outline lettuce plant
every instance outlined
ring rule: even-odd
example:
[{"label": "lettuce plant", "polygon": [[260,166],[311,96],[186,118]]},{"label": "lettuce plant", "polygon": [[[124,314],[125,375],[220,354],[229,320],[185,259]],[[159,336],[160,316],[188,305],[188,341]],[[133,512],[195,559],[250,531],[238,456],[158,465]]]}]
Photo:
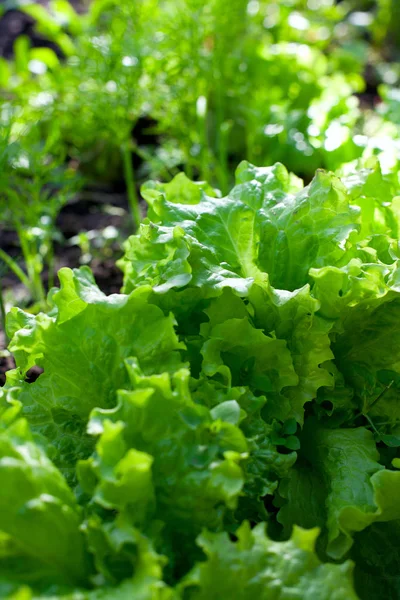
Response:
[{"label": "lettuce plant", "polygon": [[[7,330],[16,363],[0,393],[0,468],[5,485],[0,502],[0,590],[3,598],[123,599],[284,598],[325,599],[381,598],[382,586],[395,598],[400,585],[397,571],[400,479],[399,352],[399,181],[397,173],[383,174],[378,162],[371,160],[341,178],[321,170],[307,187],[280,164],[259,169],[244,161],[237,169],[235,187],[223,198],[206,183],[194,183],[181,173],[168,184],[150,182],[141,190],[149,205],[148,217],[127,244],[121,265],[125,274],[124,293],[106,296],[99,290],[88,267],[59,271],[60,287],[49,294],[50,313],[34,316],[14,307],[7,318]],[[34,383],[27,383],[24,376],[34,364],[45,370]]]}]

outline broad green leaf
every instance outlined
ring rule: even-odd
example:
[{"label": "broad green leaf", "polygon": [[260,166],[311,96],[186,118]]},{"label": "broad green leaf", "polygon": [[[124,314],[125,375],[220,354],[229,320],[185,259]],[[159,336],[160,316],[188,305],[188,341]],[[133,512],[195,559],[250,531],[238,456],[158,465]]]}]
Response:
[{"label": "broad green leaf", "polygon": [[303,423],[304,405],[316,398],[319,389],[325,387],[333,387],[333,378],[329,369],[324,368],[324,364],[334,357],[331,348],[331,341],[329,335],[332,325],[330,321],[320,318],[319,314],[320,304],[311,296],[309,287],[305,286],[293,292],[275,290],[269,286],[267,282],[258,283],[251,288],[249,297],[251,305],[254,309],[254,319],[257,326],[262,328],[266,331],[273,331],[278,338],[285,340],[292,359],[294,370],[298,378],[297,384],[286,387],[279,396],[271,398],[266,407],[266,415],[284,420],[293,416],[299,423]]},{"label": "broad green leaf", "polygon": [[210,377],[220,374],[228,386],[235,385],[249,385],[255,390],[261,392],[280,392],[285,386],[295,386],[298,382],[298,378],[294,370],[290,353],[287,348],[285,340],[278,340],[272,335],[266,336],[262,331],[253,327],[247,318],[239,319],[231,318],[212,328],[202,348],[203,362],[202,367],[205,374]]},{"label": "broad green leaf", "polygon": [[[338,262],[345,253],[345,245],[351,233],[357,230],[358,210],[349,205],[349,197],[344,186],[331,174],[319,172],[309,186],[300,191],[281,165],[259,169],[245,163],[238,167],[238,183],[226,198],[212,198],[188,180],[165,184],[149,183],[141,191],[150,205],[149,222],[144,224],[137,238],[132,238],[127,247],[127,256],[121,264],[125,271],[125,285],[128,290],[133,283],[146,281],[153,283],[155,275],[159,291],[164,292],[173,286],[180,287],[187,285],[206,289],[210,295],[222,287],[228,286],[245,296],[252,281],[260,272],[268,272],[272,286],[292,291],[308,282],[308,269]],[[161,261],[160,271],[149,271],[147,263],[137,272],[143,252],[152,256],[160,254],[165,257],[172,252],[175,266],[170,272]],[[185,261],[178,261],[178,241],[184,250]],[[128,264],[135,261],[134,271]],[[144,251],[139,243],[139,239],[144,245]],[[136,267],[136,255],[139,260]]]},{"label": "broad green leaf", "polygon": [[[327,554],[336,559],[341,559],[352,546],[354,534],[366,528],[372,523],[379,521],[389,521],[399,519],[400,512],[397,500],[400,486],[400,472],[386,470],[379,462],[379,455],[371,432],[364,428],[342,429],[324,429],[313,419],[309,419],[306,423],[301,439],[300,460],[281,489],[281,494],[287,501],[280,512],[280,521],[287,527],[299,523],[303,526],[318,525],[327,527]],[[309,509],[306,498],[311,496]]]},{"label": "broad green leaf", "polygon": [[207,556],[207,561],[197,564],[180,585],[184,598],[215,600],[231,597],[240,600],[255,598],[270,600],[277,598],[300,598],[304,600],[325,599],[349,600],[357,598],[352,582],[352,566],[349,561],[341,565],[321,564],[314,550],[318,529],[305,530],[295,527],[291,539],[286,542],[276,542],[268,538],[265,532],[265,523],[260,523],[252,531],[248,523],[244,522],[236,533],[237,541],[232,543],[227,533],[212,534],[206,531],[199,537],[198,542]]},{"label": "broad green leaf", "polygon": [[[255,520],[258,520],[261,514],[265,518],[266,512],[263,502],[265,496],[274,494],[280,478],[285,477],[296,460],[296,452],[283,453],[279,451],[274,440],[275,429],[273,425],[269,424],[262,418],[261,413],[266,402],[266,398],[262,396],[254,396],[245,386],[228,388],[215,381],[207,380],[192,381],[193,397],[197,403],[211,407],[212,418],[226,416],[229,407],[229,417],[233,406],[235,411],[235,419],[237,414],[237,407],[240,411],[239,426],[245,437],[248,445],[248,458],[242,461],[241,465],[245,475],[245,481],[237,512],[240,515],[255,515]],[[286,442],[285,437],[282,441],[283,446]]]},{"label": "broad green leaf", "polygon": [[45,582],[76,586],[88,583],[89,565],[80,526],[81,520],[81,513],[74,496],[62,475],[47,457],[41,448],[35,444],[25,419],[19,419],[0,432],[0,470],[2,485],[2,491],[0,501],[0,573],[21,583],[41,584]]},{"label": "broad green leaf", "polygon": [[[244,181],[240,184],[225,198],[210,198],[207,188],[196,187],[192,182],[179,177],[168,184],[148,183],[141,191],[150,205],[149,214],[150,222],[143,225],[137,238],[132,237],[127,245],[127,255],[121,264],[125,271],[125,285],[127,289],[138,281],[146,282],[157,281],[157,290],[164,292],[172,287],[193,286],[200,289],[204,287],[208,295],[214,295],[225,286],[231,287],[241,294],[246,294],[253,277],[257,274],[257,247],[259,243],[257,211],[261,208],[264,200],[275,192],[281,195],[293,185],[282,164],[259,173],[263,178],[263,183],[252,181],[248,183],[242,167],[239,172]],[[173,271],[165,270],[163,260],[155,273],[148,270],[149,264],[139,260],[145,251],[147,256],[167,256],[172,250],[176,267]],[[135,262],[135,271],[131,273],[129,263]],[[181,278],[175,283],[178,272]],[[186,261],[178,260],[183,255]]]},{"label": "broad green leaf", "polygon": [[55,316],[39,315],[35,317],[14,308],[8,318],[9,333],[12,338],[10,345],[16,359],[17,365],[23,374],[34,364],[44,368],[44,372],[32,385],[19,380],[17,373],[9,376],[9,386],[20,385],[19,399],[23,405],[23,411],[35,432],[44,437],[55,448],[54,461],[68,473],[69,478],[74,478],[75,459],[87,457],[93,444],[85,434],[86,423],[91,410],[96,407],[113,407],[117,401],[117,390],[129,382],[124,360],[128,356],[136,356],[145,372],[161,372],[180,363],[179,349],[184,347],[179,343],[174,330],[174,319],[172,315],[165,316],[159,308],[148,303],[149,290],[145,288],[137,289],[130,295],[112,295],[107,297],[98,289],[88,269],[83,268],[74,272],[67,269],[60,272],[61,290],[52,295],[55,306]]},{"label": "broad green leaf", "polygon": [[398,537],[400,533],[400,521],[392,521],[388,523],[379,523],[373,524],[362,532],[355,535],[355,542],[351,555],[356,565],[354,573],[355,587],[360,597],[375,600],[380,600],[383,594],[389,599],[395,599],[399,597],[400,589],[400,581],[399,572],[400,558],[398,542]]},{"label": "broad green leaf", "polygon": [[84,491],[93,497],[94,502],[111,511],[117,510],[129,523],[151,531],[156,521],[164,523],[162,547],[177,549],[180,543],[188,554],[183,560],[185,564],[193,550],[193,537],[205,526],[216,529],[222,526],[224,515],[235,509],[244,483],[244,474],[240,465],[247,457],[247,442],[241,430],[234,424],[212,415],[206,407],[193,402],[189,390],[188,371],[182,370],[171,376],[167,374],[144,376],[138,368],[136,359],[128,361],[134,391],[120,391],[118,405],[112,409],[94,409],[89,424],[89,433],[100,436],[93,456],[79,466],[80,480]]}]

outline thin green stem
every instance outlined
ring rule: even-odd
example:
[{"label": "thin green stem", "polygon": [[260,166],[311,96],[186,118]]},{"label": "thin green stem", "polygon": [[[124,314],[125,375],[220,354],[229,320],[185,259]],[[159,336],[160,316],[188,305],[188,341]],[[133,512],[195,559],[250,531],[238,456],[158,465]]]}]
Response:
[{"label": "thin green stem", "polygon": [[226,122],[226,105],[225,74],[225,49],[222,40],[216,40],[216,45],[214,59],[214,73],[215,91],[216,113],[216,149],[218,166],[217,171],[218,185],[224,195],[228,192],[228,175],[227,152],[227,137],[228,131]]},{"label": "thin green stem", "polygon": [[223,194],[224,195],[228,193],[229,178],[228,165],[228,138],[230,130],[230,123],[224,121],[220,127],[218,148],[219,160],[219,186]]},{"label": "thin green stem", "polygon": [[374,432],[379,436],[380,435],[378,430],[376,428],[371,418],[366,414],[364,414],[364,416],[369,423]]},{"label": "thin green stem", "polygon": [[49,244],[48,249],[47,255],[48,275],[48,290],[52,289],[54,285],[55,267],[54,251],[53,244],[52,240],[50,239],[48,243]]},{"label": "thin green stem", "polygon": [[210,169],[209,164],[210,158],[208,138],[207,127],[207,119],[204,117],[202,125],[202,139],[201,162],[201,179],[207,182],[210,182]]},{"label": "thin green stem", "polygon": [[384,389],[372,403],[368,406],[368,410],[369,410],[374,406],[377,404],[377,403],[392,386],[394,384],[394,380],[392,380]]},{"label": "thin green stem", "polygon": [[185,173],[188,178],[188,179],[193,180],[194,176],[193,170],[193,166],[190,161],[191,160],[190,157],[189,153],[186,153],[188,157],[188,159],[185,166]]},{"label": "thin green stem", "polygon": [[18,230],[20,243],[29,277],[29,282],[28,287],[31,291],[32,296],[34,301],[37,301],[43,309],[46,305],[46,297],[43,283],[40,276],[40,272],[38,268],[38,261],[40,258],[36,250],[32,251],[27,240],[25,238],[23,231]]},{"label": "thin green stem", "polygon": [[205,95],[198,99],[198,103],[201,99],[202,104],[198,111],[198,121],[195,128],[199,131],[201,152],[200,155],[200,175],[202,180],[210,182],[210,157],[211,155],[209,146],[208,131],[208,100]]},{"label": "thin green stem", "polygon": [[224,119],[224,102],[223,93],[221,89],[221,84],[220,79],[218,79],[216,99],[216,121],[217,119],[216,128],[217,138],[216,143],[217,147],[218,169],[218,184],[223,194],[227,194],[227,183],[225,177],[227,170],[227,166],[226,162],[227,157],[226,150],[223,127]]},{"label": "thin green stem", "polygon": [[9,256],[6,252],[0,249],[0,258],[8,267],[28,289],[31,289],[31,283],[28,277],[13,258]]},{"label": "thin green stem", "polygon": [[37,300],[43,309],[46,305],[46,296],[42,280],[39,273],[36,268],[36,261],[35,261],[32,268],[33,274],[33,295],[35,300]]},{"label": "thin green stem", "polygon": [[369,417],[368,417],[367,413],[371,408],[377,404],[377,403],[392,386],[394,384],[394,380],[393,379],[373,401],[367,408],[366,410],[361,411],[355,415],[351,421],[352,422],[353,422],[358,418],[362,416],[364,417],[372,424]]},{"label": "thin green stem", "polygon": [[136,229],[140,226],[141,219],[138,196],[136,191],[135,176],[132,161],[132,153],[128,144],[124,144],[121,148],[122,158],[123,160],[124,176],[127,189],[128,200],[132,216],[134,220],[134,225]]},{"label": "thin green stem", "polygon": [[1,281],[0,279],[0,314],[1,324],[4,332],[5,342],[5,346],[9,345],[8,344],[8,339],[6,331],[6,316],[5,305],[3,295],[3,291]]}]

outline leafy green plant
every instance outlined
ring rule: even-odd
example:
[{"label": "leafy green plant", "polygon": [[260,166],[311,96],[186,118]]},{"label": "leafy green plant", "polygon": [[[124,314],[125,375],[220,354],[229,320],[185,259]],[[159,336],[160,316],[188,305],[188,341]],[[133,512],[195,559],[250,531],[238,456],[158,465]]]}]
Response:
[{"label": "leafy green plant", "polygon": [[0,217],[3,227],[10,228],[17,233],[26,272],[12,256],[0,248],[0,259],[29,290],[33,301],[40,310],[45,308],[45,292],[41,274],[46,264],[49,274],[49,288],[53,286],[54,268],[53,242],[56,236],[55,221],[60,209],[78,190],[82,183],[82,178],[77,175],[76,171],[65,163],[64,150],[59,148],[57,137],[48,137],[45,143],[41,137],[39,126],[23,126],[12,116],[4,124],[0,150]]},{"label": "leafy green plant", "polygon": [[[29,4],[22,7],[24,11],[36,18],[39,31],[59,45],[65,56],[63,61],[59,61],[53,51],[46,49],[30,49],[28,39],[20,38],[16,41],[14,65],[2,76],[12,96],[11,101],[22,110],[21,119],[27,124],[37,117],[38,107],[46,108],[40,111],[41,125],[44,135],[56,127],[65,150],[88,176],[114,180],[121,166],[123,170],[132,217],[137,228],[141,218],[138,200],[132,154],[139,151],[131,134],[132,130],[143,111],[142,105],[146,95],[142,90],[143,56],[148,53],[146,25],[154,8],[154,0],[144,0],[140,2],[93,2],[87,14],[78,15],[67,2],[57,0],[49,4],[49,11],[40,5]],[[69,45],[59,44],[59,36],[69,40]]]},{"label": "leafy green plant", "polygon": [[[300,0],[282,3],[275,9],[271,3],[235,0],[228,14],[224,2],[213,0],[206,3],[193,0],[165,1],[143,0],[134,3],[126,0],[122,2],[93,2],[87,14],[78,16],[64,1],[52,1],[48,12],[41,6],[29,4],[23,9],[38,19],[38,28],[55,41],[69,32],[71,43],[61,64],[52,52],[45,49],[24,49],[21,42],[19,77],[11,76],[9,87],[26,109],[27,120],[34,104],[48,97],[45,122],[56,122],[68,151],[91,176],[114,179],[120,168],[124,174],[132,214],[137,225],[141,219],[136,189],[138,175],[133,168],[133,162],[144,161],[139,177],[148,174],[168,180],[183,166],[188,177],[209,180],[226,194],[231,183],[232,166],[243,156],[260,164],[271,164],[280,159],[292,170],[309,178],[317,167],[335,168],[362,155],[363,146],[354,142],[352,133],[360,115],[356,93],[364,88],[362,73],[368,55],[366,43],[362,40],[363,29],[352,24],[350,5],[335,6],[331,0],[326,0],[320,10]],[[157,147],[136,140],[132,132],[142,116],[153,122],[152,133],[158,136]],[[43,73],[29,78],[29,64],[40,62],[43,51]],[[32,52],[40,53],[30,61]]]},{"label": "leafy green plant", "polygon": [[2,331],[5,332],[6,328],[6,312],[2,281],[3,275],[2,271],[0,269],[0,323]]},{"label": "leafy green plant", "polygon": [[[358,103],[353,94],[363,89],[362,71],[365,54],[362,49],[353,53],[342,48],[325,56],[322,43],[301,44],[295,28],[285,37],[272,27],[274,34],[260,22],[259,13],[264,15],[265,3],[257,3],[257,10],[249,3],[237,0],[227,16],[223,1],[200,3],[195,0],[183,0],[177,3],[167,3],[165,9],[159,12],[157,26],[162,35],[155,39],[155,50],[145,64],[151,83],[151,113],[158,123],[157,131],[165,138],[173,137],[181,151],[188,176],[211,181],[226,193],[230,183],[231,162],[237,162],[239,156],[246,156],[251,161],[266,165],[282,159],[296,173],[311,175],[318,166],[334,168],[361,155],[362,149],[353,142],[352,129],[359,116]],[[290,8],[279,7],[275,25],[287,31],[289,15],[296,16]],[[336,9],[331,6],[333,22]],[[305,19],[299,12],[298,19]]]},{"label": "leafy green plant", "polygon": [[377,0],[373,7],[375,11],[374,19],[372,20],[371,27],[374,38],[378,43],[382,45],[385,43],[395,45],[397,34],[395,24],[400,16],[398,3],[394,0]]},{"label": "leafy green plant", "polygon": [[[158,599],[281,597],[318,598],[379,598],[381,580],[394,597],[399,582],[392,563],[376,555],[376,547],[398,548],[392,536],[400,521],[399,422],[399,268],[398,173],[383,174],[378,161],[370,159],[342,179],[321,169],[307,187],[281,165],[259,168],[243,161],[236,171],[236,186],[223,198],[206,183],[194,183],[181,173],[169,183],[149,182],[141,190],[149,205],[148,217],[126,244],[124,293],[107,296],[99,290],[88,267],[59,271],[60,287],[49,294],[50,313],[34,316],[14,307],[7,318],[7,330],[17,366],[0,392],[0,466],[8,493],[2,495],[0,585],[2,596],[104,599],[131,597]],[[27,383],[24,376],[34,364],[44,371],[34,383]]]},{"label": "leafy green plant", "polygon": [[105,3],[102,12],[95,16],[95,4],[90,15],[91,19],[81,35],[77,37],[75,53],[56,75],[52,83],[57,97],[53,113],[62,134],[72,154],[80,163],[95,160],[97,155],[100,159],[99,170],[105,172],[122,164],[132,216],[137,227],[141,220],[131,153],[136,151],[131,132],[142,111],[143,96],[141,87],[142,67],[142,55],[146,50],[143,40],[143,14],[151,10],[151,2]]}]

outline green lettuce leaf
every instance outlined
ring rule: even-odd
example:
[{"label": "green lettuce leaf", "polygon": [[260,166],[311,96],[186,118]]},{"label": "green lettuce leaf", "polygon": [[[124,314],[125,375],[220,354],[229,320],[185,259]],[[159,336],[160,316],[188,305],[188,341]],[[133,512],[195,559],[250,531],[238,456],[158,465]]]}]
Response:
[{"label": "green lettuce leaf", "polygon": [[94,456],[79,464],[80,481],[85,493],[92,497],[92,502],[109,511],[115,511],[130,523],[159,538],[154,532],[155,523],[163,522],[164,528],[159,543],[163,553],[167,553],[180,570],[194,551],[193,540],[204,526],[214,530],[222,527],[224,516],[235,509],[244,483],[243,471],[240,465],[247,457],[248,448],[246,440],[240,429],[223,414],[212,413],[204,406],[194,403],[189,392],[189,372],[181,369],[171,377],[168,373],[146,376],[139,369],[136,360],[131,359],[127,362],[134,390],[118,392],[119,401],[115,409],[94,409],[89,424],[89,433],[99,436]]},{"label": "green lettuce leaf", "polygon": [[379,600],[383,594],[390,600],[394,600],[400,596],[400,578],[399,574],[400,558],[398,539],[400,534],[400,521],[391,521],[387,523],[375,523],[362,532],[355,535],[355,543],[352,550],[352,557],[356,564],[354,575],[356,589],[361,598],[369,598],[373,600]]},{"label": "green lettuce leaf", "polygon": [[[341,559],[353,545],[353,535],[377,521],[388,521],[400,519],[400,509],[397,502],[400,483],[400,472],[385,469],[379,462],[379,455],[372,433],[364,428],[342,429],[327,429],[320,426],[315,419],[310,418],[306,423],[302,433],[300,459],[289,474],[287,481],[282,484],[281,495],[286,498],[286,503],[280,510],[279,519],[289,531],[293,524],[321,526],[325,523],[327,538],[326,552],[332,558]],[[312,498],[309,504],[307,498]]]},{"label": "green lettuce leaf", "polygon": [[[182,201],[170,192],[169,184],[150,183],[142,191],[150,205],[149,220],[127,244],[125,257],[121,264],[125,272],[125,289],[130,290],[146,282],[154,286],[152,300],[165,310],[172,310],[177,317],[178,331],[189,347],[195,350],[201,346],[199,336],[207,340],[202,350],[204,371],[210,376],[220,373],[228,382],[232,368],[224,363],[234,342],[235,329],[243,340],[257,334],[248,323],[249,318],[270,337],[270,350],[286,364],[273,367],[281,378],[279,386],[269,383],[271,376],[270,357],[259,353],[259,366],[255,365],[258,389],[275,394],[266,408],[270,416],[284,420],[293,416],[302,423],[305,403],[314,400],[320,387],[333,387],[333,376],[322,365],[333,358],[329,333],[333,323],[319,317],[319,303],[313,298],[307,285],[309,269],[326,264],[340,263],[347,255],[350,239],[359,229],[359,211],[350,205],[350,196],[337,178],[330,174],[318,173],[311,185],[303,189],[280,164],[270,168],[258,168],[243,162],[237,169],[237,184],[226,198],[210,198],[205,191],[189,194],[191,182],[186,181],[187,193]],[[228,287],[237,295],[249,299],[251,307],[247,312],[240,309],[238,301],[230,311],[231,324],[226,316],[218,325],[215,335],[221,337],[223,329],[233,339],[225,344],[221,341],[208,339],[209,332],[201,334],[207,320],[198,316],[211,310],[210,301],[214,297],[232,301],[222,290]],[[253,360],[238,346],[237,351],[242,357],[236,371],[238,376],[245,362]],[[196,373],[200,372],[200,361],[198,357],[187,356]],[[250,380],[242,380],[241,384],[254,385]],[[291,367],[285,345],[290,353]],[[290,377],[288,368],[295,369]],[[282,346],[282,352],[272,349]],[[284,288],[274,289],[270,284]]]},{"label": "green lettuce leaf", "polygon": [[285,386],[295,386],[298,382],[298,378],[294,370],[290,353],[284,340],[279,340],[273,335],[265,335],[262,330],[254,328],[247,318],[230,318],[212,328],[201,350],[203,357],[202,369],[207,376],[212,377],[216,374],[220,374],[228,386],[246,384],[250,385],[256,392],[280,392]]},{"label": "green lettuce leaf", "polygon": [[[358,209],[349,205],[349,196],[338,178],[319,171],[311,184],[302,190],[280,163],[269,168],[258,168],[243,162],[237,169],[237,184],[226,198],[210,198],[205,191],[189,193],[194,183],[186,181],[187,193],[177,199],[170,189],[176,187],[175,180],[168,184],[149,182],[141,192],[150,205],[148,216],[150,220],[143,225],[137,237],[129,238],[125,259],[120,263],[125,272],[125,287],[132,290],[132,285],[146,282],[155,286],[155,290],[162,293],[173,287],[192,286],[205,289],[210,295],[226,285],[243,295],[247,294],[250,283],[259,272],[268,272],[272,286],[283,289],[293,290],[307,283],[309,269],[337,263],[345,253],[345,245],[351,233],[357,231]],[[157,256],[161,257],[160,266],[154,262]],[[142,259],[150,256],[152,261]]]},{"label": "green lettuce leaf", "polygon": [[92,442],[85,432],[88,417],[93,408],[115,406],[117,399],[116,392],[129,381],[123,358],[136,356],[145,372],[162,372],[180,364],[180,345],[174,330],[174,319],[172,315],[165,316],[159,308],[148,303],[149,288],[141,288],[129,295],[104,295],[95,284],[91,272],[84,267],[79,270],[60,270],[61,289],[52,295],[55,306],[55,316],[43,315],[33,316],[13,308],[8,318],[8,329],[11,339],[10,346],[22,377],[33,364],[41,367],[45,370],[33,384],[26,384],[17,372],[8,374],[9,387],[20,387],[19,399],[23,406],[23,412],[35,433],[52,446],[49,450],[56,463],[69,477],[73,479],[76,460],[88,456],[92,448]]},{"label": "green lettuce leaf", "polygon": [[[205,379],[201,380],[192,380],[191,384],[193,400],[210,408],[213,416],[238,425],[246,438],[249,456],[241,464],[245,477],[245,481],[235,518],[242,520],[240,515],[253,515],[255,521],[266,517],[267,513],[263,501],[265,496],[274,494],[280,479],[286,475],[296,460],[296,452],[287,452],[288,442],[286,435],[276,423],[270,424],[265,421],[261,414],[266,402],[265,396],[256,396],[246,387],[227,387],[215,381]],[[296,433],[296,424],[293,430],[289,433]],[[281,445],[284,450],[280,451],[277,445]]]},{"label": "green lettuce leaf", "polygon": [[278,395],[271,399],[266,408],[265,415],[283,420],[294,417],[299,423],[303,422],[305,404],[315,399],[320,388],[333,386],[334,382],[330,369],[325,368],[325,363],[334,357],[331,348],[331,340],[329,334],[333,323],[319,317],[320,304],[311,295],[308,284],[293,292],[275,290],[266,282],[258,283],[251,288],[249,299],[254,311],[254,320],[257,326],[267,331],[273,331],[277,337],[285,340],[293,363],[293,367],[298,379],[297,385],[290,384]]},{"label": "green lettuce leaf", "polygon": [[0,471],[2,486],[0,501],[0,575],[24,583],[46,585],[55,584],[81,585],[87,583],[89,568],[88,558],[80,528],[81,514],[74,495],[61,474],[48,458],[40,447],[35,444],[26,419],[17,419],[10,425],[0,431]]},{"label": "green lettuce leaf", "polygon": [[[398,176],[381,170],[377,162],[366,160],[340,178],[320,170],[306,188],[281,165],[259,168],[243,162],[237,170],[235,187],[223,199],[206,184],[190,182],[183,174],[167,184],[149,182],[142,191],[150,206],[148,219],[128,242],[121,265],[125,273],[125,294],[103,295],[87,268],[60,271],[61,289],[50,292],[50,314],[33,315],[13,308],[7,327],[17,365],[0,394],[0,465],[10,479],[0,509],[0,596],[20,599],[47,597],[77,599],[137,598],[163,600],[175,598],[357,598],[378,597],[383,588],[391,598],[398,597],[396,537],[400,520],[400,416],[398,398],[400,390],[400,276]],[[25,376],[34,364],[44,371],[32,385]],[[352,588],[351,565],[343,562],[348,556],[356,561],[356,593]]]},{"label": "green lettuce leaf", "polygon": [[0,579],[0,590],[2,597],[11,600],[37,600],[44,597],[48,600],[129,600],[133,598],[140,600],[173,600],[175,596],[174,591],[162,581],[162,568],[165,563],[165,559],[157,554],[148,540],[136,530],[122,522],[109,524],[102,523],[100,519],[94,517],[84,523],[83,530],[87,537],[90,550],[94,556],[98,573],[96,577],[96,586],[91,589],[77,588],[70,590],[60,587],[57,593],[54,591],[55,585],[43,595],[38,595],[26,585],[19,586],[9,581]]},{"label": "green lettuce leaf", "polygon": [[212,534],[205,531],[199,538],[198,542],[207,556],[207,561],[198,564],[179,586],[183,598],[189,600],[217,600],[230,597],[239,600],[258,598],[268,600],[272,598],[299,598],[303,600],[314,599],[356,600],[357,596],[353,588],[352,579],[352,565],[349,561],[341,565],[321,564],[314,550],[318,529],[305,530],[295,527],[291,539],[285,542],[276,542],[268,538],[265,532],[265,523],[260,523],[252,531],[245,521],[236,533],[237,541],[232,543],[227,533]]}]

